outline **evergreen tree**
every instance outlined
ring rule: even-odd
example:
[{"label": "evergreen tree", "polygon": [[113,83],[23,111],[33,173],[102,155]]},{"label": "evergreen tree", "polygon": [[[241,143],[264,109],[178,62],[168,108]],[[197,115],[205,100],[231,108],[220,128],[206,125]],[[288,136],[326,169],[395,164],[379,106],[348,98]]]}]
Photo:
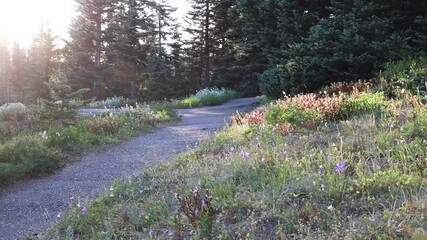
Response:
[{"label": "evergreen tree", "polygon": [[49,77],[54,70],[58,58],[54,43],[55,39],[52,32],[50,28],[42,25],[37,35],[34,37],[32,45],[29,51],[29,67],[28,72],[29,82],[27,85],[28,90],[27,91],[30,95],[32,100],[48,96],[49,93],[46,84],[49,79]]},{"label": "evergreen tree", "polygon": [[189,72],[186,71],[188,66],[186,66],[184,44],[182,41],[180,33],[176,29],[172,39],[173,42],[169,44],[171,51],[168,58],[170,62],[172,73],[172,79],[173,89],[171,98],[176,98],[183,97],[187,96],[195,92],[194,86],[192,83],[192,79],[188,78]]},{"label": "evergreen tree", "polygon": [[186,53],[191,60],[189,64],[194,67],[191,70],[197,83],[197,88],[203,88],[208,87],[211,83],[211,65],[212,45],[213,41],[211,32],[213,27],[213,15],[212,8],[215,0],[191,0],[192,10],[188,14],[188,21],[191,25],[186,30],[191,36],[191,40],[186,42],[187,46]]},{"label": "evergreen tree", "polygon": [[10,54],[8,50],[7,41],[4,35],[0,34],[0,105],[7,102],[7,103],[10,102],[10,76],[11,72],[10,65]]},{"label": "evergreen tree", "polygon": [[20,47],[19,41],[15,41],[13,46],[12,53],[12,62],[11,81],[10,100],[15,102],[19,102],[26,103],[27,97],[25,93],[25,69],[26,57],[25,50]]},{"label": "evergreen tree", "polygon": [[41,99],[43,109],[41,113],[42,117],[52,119],[58,119],[62,122],[63,120],[72,118],[77,115],[77,109],[93,100],[83,100],[83,96],[85,92],[89,91],[89,89],[80,89],[76,91],[73,91],[70,85],[67,77],[65,73],[60,70],[58,70],[51,74],[47,83],[46,84],[49,90],[50,96],[48,99]]},{"label": "evergreen tree", "polygon": [[68,59],[70,65],[71,76],[75,76],[73,80],[81,86],[88,87],[93,87],[93,93],[95,97],[99,97],[106,87],[103,80],[103,71],[102,60],[105,54],[105,48],[110,40],[108,37],[108,23],[112,20],[112,16],[115,10],[116,0],[75,0],[77,5],[77,12],[78,14],[70,28],[70,33],[71,41],[67,49]]}]

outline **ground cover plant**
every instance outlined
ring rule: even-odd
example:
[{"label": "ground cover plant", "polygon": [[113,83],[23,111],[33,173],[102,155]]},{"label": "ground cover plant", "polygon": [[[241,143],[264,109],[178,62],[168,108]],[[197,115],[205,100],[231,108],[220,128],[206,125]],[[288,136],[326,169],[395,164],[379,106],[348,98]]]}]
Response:
[{"label": "ground cover plant", "polygon": [[363,92],[354,87],[350,94],[315,95],[311,94],[288,97],[263,106],[248,115],[238,114],[233,117],[233,125],[216,135],[215,139],[188,151],[175,161],[145,170],[143,174],[116,181],[102,196],[93,202],[78,206],[71,201],[72,211],[42,237],[68,239],[302,239],[425,239],[427,235],[427,136],[426,103],[419,98],[408,95],[400,99],[387,99],[381,93]]},{"label": "ground cover plant", "polygon": [[[71,156],[83,153],[84,151],[103,144],[110,143],[150,130],[158,123],[177,119],[175,112],[172,108],[165,106],[157,106],[152,108],[145,106],[143,107],[130,107],[123,109],[123,113],[119,114],[113,114],[108,112],[101,115],[95,115],[87,117],[82,117],[76,116],[65,120],[39,119],[30,114],[25,118],[18,114],[12,115],[20,118],[19,122],[15,117],[15,122],[7,121],[0,121],[0,186],[8,185],[17,180],[34,177],[49,173],[65,165]],[[21,126],[17,131],[14,126]],[[36,107],[37,111],[40,111],[40,107]]]},{"label": "ground cover plant", "polygon": [[189,108],[203,106],[209,106],[218,105],[227,101],[231,99],[239,97],[239,95],[236,91],[228,89],[211,88],[208,88],[200,90],[195,94],[190,96],[184,99],[175,101],[173,105],[174,105],[178,108]]},{"label": "ground cover plant", "polygon": [[136,100],[125,98],[121,96],[122,97],[113,97],[107,98],[103,100],[97,101],[92,102],[88,104],[88,107],[95,108],[117,108],[129,106],[134,106],[137,104]]}]

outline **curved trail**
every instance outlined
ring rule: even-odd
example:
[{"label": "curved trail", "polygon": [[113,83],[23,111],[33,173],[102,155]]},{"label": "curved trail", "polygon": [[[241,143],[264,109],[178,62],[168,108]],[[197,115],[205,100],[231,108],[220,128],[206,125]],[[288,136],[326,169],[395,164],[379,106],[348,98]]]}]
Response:
[{"label": "curved trail", "polygon": [[173,159],[177,154],[186,150],[187,146],[206,139],[212,136],[214,132],[222,128],[229,119],[230,115],[238,111],[247,112],[253,109],[255,104],[258,100],[254,98],[246,98],[242,99],[236,99],[219,106],[179,110],[183,120],[174,125],[161,128],[152,133],[147,134],[125,141],[106,149],[102,152],[88,154],[75,163],[48,177],[18,184],[0,192],[0,240],[19,239],[45,231],[49,227],[54,225],[59,216],[66,212],[72,198],[85,202],[95,198],[106,188],[108,188],[113,179],[127,176],[139,172],[144,166],[148,166]]}]

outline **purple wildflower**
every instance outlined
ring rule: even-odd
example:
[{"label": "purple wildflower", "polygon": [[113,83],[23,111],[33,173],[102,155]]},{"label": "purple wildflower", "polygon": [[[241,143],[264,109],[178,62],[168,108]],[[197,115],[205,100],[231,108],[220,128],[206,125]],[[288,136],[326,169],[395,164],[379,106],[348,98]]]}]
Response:
[{"label": "purple wildflower", "polygon": [[279,157],[281,155],[279,154],[281,153],[277,152],[275,153],[276,157]]},{"label": "purple wildflower", "polygon": [[197,215],[199,214],[199,210],[197,208],[194,213]]},{"label": "purple wildflower", "polygon": [[319,175],[323,175],[324,172],[323,165],[320,165],[319,168],[319,172],[318,170]]},{"label": "purple wildflower", "polygon": [[261,160],[262,163],[265,163],[266,161],[265,157],[264,159],[263,157]]},{"label": "purple wildflower", "polygon": [[85,215],[86,215],[88,210],[85,206],[82,210],[82,214]]},{"label": "purple wildflower", "polygon": [[344,172],[346,167],[346,163],[344,162],[341,162],[337,163],[335,168],[335,172]]},{"label": "purple wildflower", "polygon": [[244,158],[249,158],[250,157],[250,153],[248,152],[243,152],[242,155]]},{"label": "purple wildflower", "polygon": [[201,206],[203,207],[207,207],[207,204],[205,200],[203,199],[201,202]]},{"label": "purple wildflower", "polygon": [[171,230],[168,230],[167,235],[169,236],[173,236],[174,234],[175,233]]},{"label": "purple wildflower", "polygon": [[329,155],[327,158],[326,156],[326,160],[328,163],[331,159],[331,157]]}]

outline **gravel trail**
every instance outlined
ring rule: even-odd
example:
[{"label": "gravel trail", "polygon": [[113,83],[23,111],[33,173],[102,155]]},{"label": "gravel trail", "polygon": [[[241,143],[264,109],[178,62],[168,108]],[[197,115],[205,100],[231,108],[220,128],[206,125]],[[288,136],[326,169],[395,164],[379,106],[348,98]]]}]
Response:
[{"label": "gravel trail", "polygon": [[68,209],[71,198],[80,199],[83,203],[95,198],[110,185],[113,179],[127,176],[140,171],[145,166],[151,166],[157,163],[173,159],[177,154],[186,150],[187,146],[206,139],[213,136],[214,132],[222,128],[229,119],[229,116],[237,110],[241,112],[248,112],[254,108],[254,104],[259,101],[255,98],[234,99],[220,106],[187,109],[178,111],[182,116],[182,121],[174,125],[161,128],[152,133],[147,134],[113,145],[101,152],[88,154],[75,163],[48,177],[18,184],[0,192],[0,240],[20,239],[40,233],[56,223],[59,216],[64,214]]}]

